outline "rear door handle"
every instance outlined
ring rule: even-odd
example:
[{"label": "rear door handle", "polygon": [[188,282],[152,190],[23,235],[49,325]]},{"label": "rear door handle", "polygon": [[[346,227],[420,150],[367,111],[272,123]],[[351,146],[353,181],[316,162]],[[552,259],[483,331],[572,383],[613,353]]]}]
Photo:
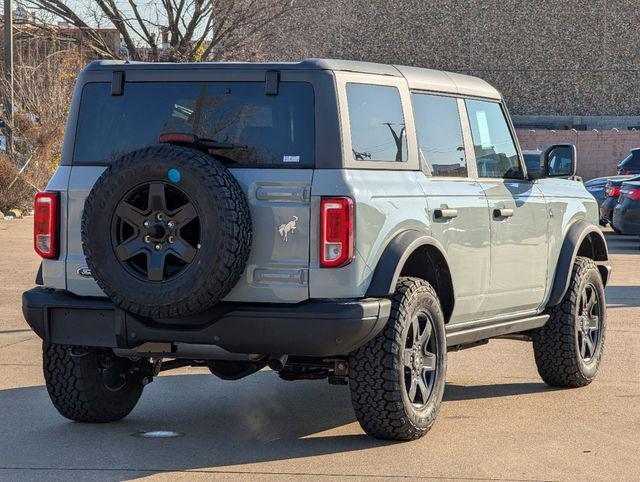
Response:
[{"label": "rear door handle", "polygon": [[458,211],[455,209],[435,209],[434,211],[434,215],[435,219],[450,219],[454,218],[458,216]]},{"label": "rear door handle", "polygon": [[514,210],[509,208],[498,208],[493,210],[493,217],[497,219],[502,218],[506,218],[510,217],[514,215]]}]

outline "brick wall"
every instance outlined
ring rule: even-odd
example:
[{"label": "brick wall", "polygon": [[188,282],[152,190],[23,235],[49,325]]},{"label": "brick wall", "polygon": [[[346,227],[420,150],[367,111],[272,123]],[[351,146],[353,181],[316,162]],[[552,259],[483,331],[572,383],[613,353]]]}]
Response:
[{"label": "brick wall", "polygon": [[622,159],[628,155],[630,149],[640,147],[640,131],[583,131],[565,130],[561,131],[541,130],[517,129],[518,139],[523,150],[544,150],[549,144],[568,143],[576,145],[577,151],[577,174],[586,180],[598,177],[616,174],[616,166]]}]

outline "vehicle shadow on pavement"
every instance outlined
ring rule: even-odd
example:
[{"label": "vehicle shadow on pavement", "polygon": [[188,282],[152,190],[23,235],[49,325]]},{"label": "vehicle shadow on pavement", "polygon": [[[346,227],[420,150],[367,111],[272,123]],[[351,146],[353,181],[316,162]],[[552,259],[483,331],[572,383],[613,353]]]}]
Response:
[{"label": "vehicle shadow on pavement", "polygon": [[[326,381],[302,381],[294,383],[281,381],[274,372],[263,371],[238,382],[224,382],[209,374],[161,376],[146,388],[140,403],[128,418],[118,423],[93,425],[70,422],[60,416],[51,405],[44,387],[27,387],[0,391],[0,407],[7,416],[0,417],[0,430],[5,443],[0,444],[0,468],[38,468],[50,470],[134,470],[148,473],[205,468],[216,468],[364,450],[395,443],[376,440],[367,436],[352,425],[355,421],[347,387],[326,385]],[[463,386],[449,384],[445,392],[445,401],[450,401],[516,395],[551,390],[542,383],[515,383],[503,385]],[[131,436],[142,431],[178,431],[182,436],[169,439],[148,439]]]},{"label": "vehicle shadow on pavement", "polygon": [[631,236],[619,235],[612,232],[606,232],[604,233],[610,255],[613,254],[630,254],[634,252],[640,254],[640,238],[637,236]]},{"label": "vehicle shadow on pavement", "polygon": [[[348,389],[342,386],[330,386],[324,381],[301,381],[294,383],[281,381],[274,372],[262,371],[239,382],[224,382],[211,375],[184,375],[160,377],[147,387],[139,404],[129,417],[119,423],[91,425],[70,422],[60,416],[51,405],[44,387],[27,387],[0,391],[0,406],[5,416],[0,417],[0,433],[4,436],[0,447],[0,468],[45,468],[51,470],[69,469],[165,471],[223,467],[363,450],[391,443],[373,439],[352,427],[343,427],[355,422]],[[149,439],[131,436],[137,433],[156,430],[180,432],[182,436],[169,439]]]},{"label": "vehicle shadow on pavement", "polygon": [[16,329],[4,330],[0,330],[0,335],[10,334],[21,333],[28,333],[26,332],[32,333],[32,331],[29,327],[29,329]]},{"label": "vehicle shadow on pavement", "polygon": [[554,391],[559,390],[541,382],[526,382],[524,383],[512,383],[502,384],[480,385],[464,386],[452,384],[447,384],[444,396],[444,402],[503,397]]},{"label": "vehicle shadow on pavement", "polygon": [[630,286],[608,285],[606,288],[606,300],[608,306],[635,307],[640,307],[640,286]]}]

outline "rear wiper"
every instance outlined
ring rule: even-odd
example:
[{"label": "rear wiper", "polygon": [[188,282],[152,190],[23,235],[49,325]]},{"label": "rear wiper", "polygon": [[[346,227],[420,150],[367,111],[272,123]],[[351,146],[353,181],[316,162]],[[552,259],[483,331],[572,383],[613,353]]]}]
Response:
[{"label": "rear wiper", "polygon": [[217,141],[218,140],[200,138],[194,134],[182,133],[165,133],[160,135],[159,142],[192,147],[203,150],[216,149],[245,149],[249,146]]}]

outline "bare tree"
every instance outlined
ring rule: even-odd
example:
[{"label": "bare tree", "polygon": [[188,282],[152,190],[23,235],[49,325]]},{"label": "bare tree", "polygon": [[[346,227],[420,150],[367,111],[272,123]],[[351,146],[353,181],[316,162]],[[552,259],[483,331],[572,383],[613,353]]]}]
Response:
[{"label": "bare tree", "polygon": [[67,0],[23,0],[23,4],[63,20],[81,31],[87,44],[99,57],[122,58],[121,52],[107,43],[98,26],[106,24],[118,30],[131,60],[207,61],[226,60],[247,60],[257,58],[268,35],[268,26],[300,7],[296,0],[174,0],[145,1],[135,0],[86,0],[82,6],[70,6]]},{"label": "bare tree", "polygon": [[[14,136],[14,150],[9,157],[7,152],[0,153],[0,210],[12,207],[27,208],[31,205],[33,193],[44,188],[60,159],[65,126],[69,108],[69,102],[74,86],[77,73],[82,68],[82,59],[74,45],[68,50],[62,49],[42,55],[29,55],[21,49],[17,49],[14,70],[14,105],[15,113],[13,122],[10,126]],[[0,95],[7,86],[4,81],[0,83]]]}]

